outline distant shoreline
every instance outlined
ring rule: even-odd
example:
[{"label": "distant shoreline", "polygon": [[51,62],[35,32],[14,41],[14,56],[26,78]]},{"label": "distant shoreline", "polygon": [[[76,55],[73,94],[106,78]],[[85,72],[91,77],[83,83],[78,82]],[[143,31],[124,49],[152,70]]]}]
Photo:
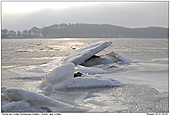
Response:
[{"label": "distant shoreline", "polygon": [[[71,40],[78,39],[96,39],[94,40],[99,39],[107,39],[105,38],[1,38],[1,40],[4,39],[2,40],[8,39],[12,39],[10,40],[15,39],[26,39],[24,40],[28,39],[32,39],[30,40],[36,39],[34,40],[42,39],[46,40],[44,39],[50,39],[48,40],[52,39],[56,39],[59,40],[59,39],[63,40],[67,40],[67,39]],[[106,38],[109,39],[170,39],[168,38]]]},{"label": "distant shoreline", "polygon": [[41,28],[36,27],[32,27],[32,28],[28,30],[18,31],[17,32],[12,30],[2,29],[1,30],[1,38],[169,38],[169,28],[158,27],[154,27],[150,26],[151,27],[137,28],[129,28],[120,26],[105,24],[68,24],[62,23],[64,24],[56,24],[49,26]]}]

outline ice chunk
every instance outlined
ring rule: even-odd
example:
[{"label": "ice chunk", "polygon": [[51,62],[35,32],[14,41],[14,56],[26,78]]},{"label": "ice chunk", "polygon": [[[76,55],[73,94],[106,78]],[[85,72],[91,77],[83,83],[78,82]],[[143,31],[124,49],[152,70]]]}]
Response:
[{"label": "ice chunk", "polygon": [[54,89],[59,89],[65,87],[66,83],[72,78],[73,78],[75,69],[75,67],[73,63],[70,63],[63,65],[54,69],[49,73],[47,74],[45,79],[39,86],[39,88],[44,90],[49,89],[56,88]]},{"label": "ice chunk", "polygon": [[54,100],[52,99],[43,95],[33,92],[17,88],[8,88],[10,89],[6,89],[4,93],[5,94],[4,96],[8,99],[12,101],[23,101],[23,100],[31,104],[31,105],[42,106],[65,106],[59,102],[60,101]]},{"label": "ice chunk", "polygon": [[94,55],[110,45],[111,45],[112,42],[110,41],[102,41],[95,43],[84,48],[79,49],[71,53],[64,59],[62,60],[65,62],[71,62],[75,64],[75,66],[79,65],[80,64],[87,59],[88,59]]},{"label": "ice chunk", "polygon": [[133,63],[134,61],[128,57],[120,53],[118,53],[118,59],[124,63]]},{"label": "ice chunk", "polygon": [[112,58],[113,61],[119,63],[133,63],[134,61],[126,56],[120,53],[116,53],[112,51],[111,53],[107,54],[106,55]]}]

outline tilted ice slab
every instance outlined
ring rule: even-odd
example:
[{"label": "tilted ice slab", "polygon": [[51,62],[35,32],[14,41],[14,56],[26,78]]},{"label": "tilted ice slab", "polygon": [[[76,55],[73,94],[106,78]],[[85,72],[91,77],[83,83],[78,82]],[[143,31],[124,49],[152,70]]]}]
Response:
[{"label": "tilted ice slab", "polygon": [[63,59],[63,62],[68,62],[66,63],[71,62],[75,64],[75,66],[76,66],[80,64],[87,59],[88,59],[105,48],[111,45],[112,42],[110,41],[99,41],[101,42],[97,42],[88,46],[84,48],[82,48],[71,53]]},{"label": "tilted ice slab", "polygon": [[93,78],[87,78],[83,77],[75,78],[73,76],[75,71],[75,67],[73,63],[68,63],[56,68],[48,74],[47,74],[45,79],[39,86],[40,89],[45,90],[62,89],[67,88],[84,88],[99,87],[112,86],[116,86],[120,85],[120,82],[117,81],[112,79]]},{"label": "tilted ice slab", "polygon": [[134,61],[128,57],[120,53],[118,53],[118,57],[120,61],[120,62],[125,63],[133,63]]}]

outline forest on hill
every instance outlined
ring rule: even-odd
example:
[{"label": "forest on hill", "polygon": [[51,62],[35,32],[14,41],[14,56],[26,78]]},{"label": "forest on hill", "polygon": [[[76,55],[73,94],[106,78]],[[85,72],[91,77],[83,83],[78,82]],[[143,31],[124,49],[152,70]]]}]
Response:
[{"label": "forest on hill", "polygon": [[7,29],[2,29],[1,32],[1,37],[4,38],[168,38],[169,36],[169,28],[155,27],[135,28],[130,28],[119,26],[107,24],[83,24],[79,23],[75,24],[68,23],[70,24],[61,23],[63,24],[56,24],[49,26],[44,27],[42,28],[34,27],[29,30],[23,30],[22,32],[18,31],[16,32],[12,30],[8,31]]}]

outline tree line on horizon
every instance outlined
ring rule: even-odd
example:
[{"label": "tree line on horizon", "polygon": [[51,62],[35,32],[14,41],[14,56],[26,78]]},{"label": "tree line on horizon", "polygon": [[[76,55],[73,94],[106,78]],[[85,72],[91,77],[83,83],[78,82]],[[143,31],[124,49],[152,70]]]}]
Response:
[{"label": "tree line on horizon", "polygon": [[7,29],[1,29],[1,37],[4,38],[168,38],[169,36],[169,28],[155,27],[135,28],[130,28],[119,26],[107,24],[74,24],[68,23],[70,24],[61,23],[63,24],[56,24],[49,26],[41,28],[35,27],[33,27],[29,30],[18,31],[16,32],[12,30],[8,31]]}]

